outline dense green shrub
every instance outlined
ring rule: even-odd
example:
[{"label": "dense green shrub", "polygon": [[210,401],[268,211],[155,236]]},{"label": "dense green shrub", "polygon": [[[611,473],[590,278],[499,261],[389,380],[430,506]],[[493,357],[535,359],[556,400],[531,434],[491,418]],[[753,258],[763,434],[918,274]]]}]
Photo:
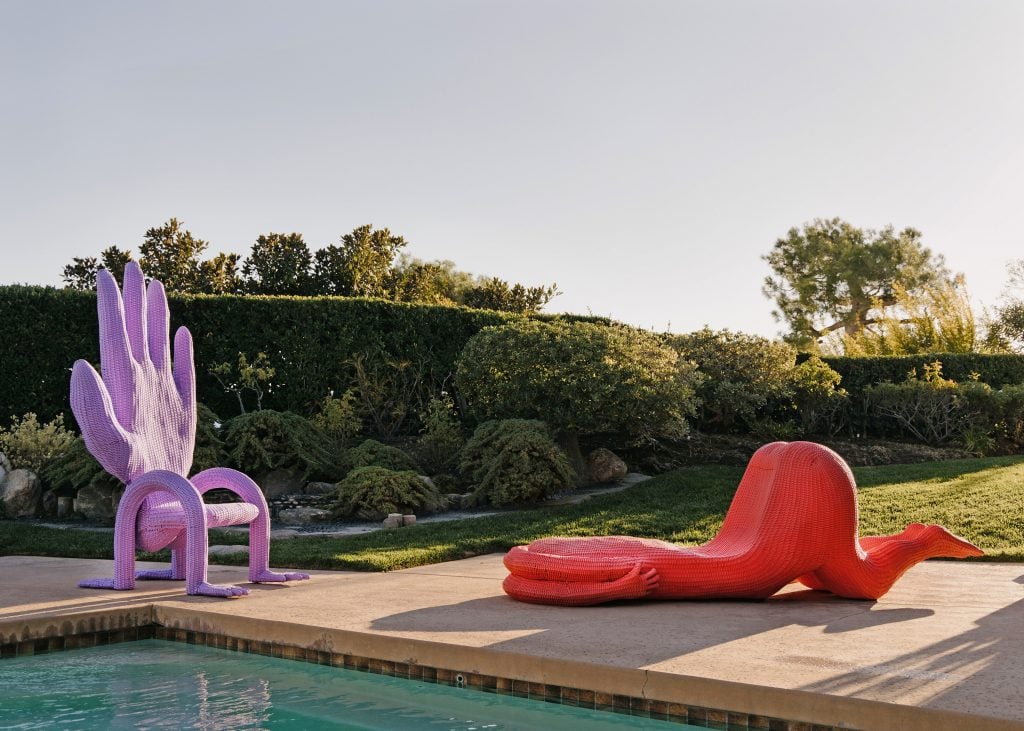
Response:
[{"label": "dense green shrub", "polygon": [[377,466],[367,466],[354,470],[338,484],[337,501],[332,511],[334,517],[355,516],[368,520],[380,520],[391,513],[414,514],[433,511],[442,506],[445,500],[435,488],[412,471],[396,471]]},{"label": "dense green shrub", "polygon": [[25,468],[37,473],[49,463],[69,448],[74,439],[74,434],[65,428],[63,416],[59,415],[50,421],[40,424],[35,413],[29,412],[21,418],[11,416],[11,425],[6,429],[0,427],[0,451],[6,455],[14,468]]},{"label": "dense green shrub", "polygon": [[700,402],[698,424],[702,431],[728,431],[749,429],[754,423],[769,416],[769,407],[787,400],[790,395],[790,378],[796,362],[796,351],[790,345],[758,336],[722,330],[715,332],[706,327],[690,334],[668,336],[667,341],[679,354],[682,359],[694,361],[703,377],[695,389]]},{"label": "dense green shrub", "polygon": [[73,497],[80,490],[86,487],[98,488],[104,491],[119,489],[123,484],[119,479],[109,474],[87,450],[84,440],[77,436],[62,453],[42,469],[40,476],[47,488],[56,490],[59,494]]},{"label": "dense green shrub", "polygon": [[477,503],[488,503],[498,506],[536,502],[573,486],[575,474],[568,458],[551,437],[550,431],[544,423],[536,420],[510,419],[485,422],[478,427],[463,449],[460,458],[460,470],[474,483],[473,500]]},{"label": "dense green shrub", "polygon": [[538,419],[552,426],[560,443],[567,449],[577,471],[583,472],[578,439],[580,435],[608,434],[610,443],[646,444],[662,437],[681,437],[688,431],[687,417],[693,413],[696,370],[692,363],[679,359],[678,354],[650,333],[626,327],[562,321],[550,322],[524,321],[483,329],[468,342],[457,363],[456,384],[472,416],[482,420],[519,418]]},{"label": "dense green shrub", "polygon": [[841,376],[815,355],[802,362],[793,369],[790,375],[790,386],[793,401],[804,435],[819,434],[833,436],[839,433],[848,423],[848,415],[849,395],[845,389],[839,387]]},{"label": "dense green shrub", "polygon": [[228,465],[255,477],[280,469],[292,472],[304,479],[334,479],[341,472],[333,443],[306,419],[294,413],[263,410],[236,416],[227,423],[224,438],[228,459]]},{"label": "dense green shrub", "polygon": [[197,410],[196,433],[191,472],[193,474],[212,467],[224,466],[227,462],[227,456],[221,435],[223,428],[223,421],[210,409],[205,404],[197,403]]},{"label": "dense green shrub", "polygon": [[372,439],[367,439],[355,447],[347,451],[344,458],[345,466],[350,470],[371,466],[380,467],[395,471],[418,471],[419,467],[407,453],[396,447],[390,446]]},{"label": "dense green shrub", "polygon": [[971,423],[967,400],[963,397],[959,384],[942,376],[942,366],[938,361],[926,365],[920,378],[914,373],[901,383],[881,383],[865,389],[869,410],[890,422],[900,434],[934,446],[948,443],[958,439]]},{"label": "dense green shrub", "polygon": [[454,400],[446,393],[442,392],[441,396],[431,398],[420,418],[423,424],[421,435],[416,446],[416,452],[419,460],[428,470],[431,475],[450,470],[457,464],[460,451],[465,443],[461,424],[455,412]]}]

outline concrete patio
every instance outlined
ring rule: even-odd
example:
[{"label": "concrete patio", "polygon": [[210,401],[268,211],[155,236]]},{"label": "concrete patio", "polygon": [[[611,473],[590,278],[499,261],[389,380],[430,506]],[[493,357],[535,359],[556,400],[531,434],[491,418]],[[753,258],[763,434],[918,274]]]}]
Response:
[{"label": "concrete patio", "polygon": [[[516,603],[503,594],[501,555],[491,555],[391,573],[315,572],[312,581],[289,585],[254,585],[249,597],[233,600],[186,596],[180,582],[141,582],[134,592],[118,592],[78,589],[79,578],[112,574],[112,562],[14,556],[0,557],[4,581],[0,602],[0,645],[29,650],[42,639],[117,628],[149,625],[399,663],[630,697],[792,721],[791,729],[807,724],[860,729],[1024,729],[1024,565],[930,561],[913,568],[884,599],[874,603],[844,600],[792,586],[766,602],[631,603],[591,608],[564,608]],[[235,584],[246,577],[243,567],[211,567],[211,581]]]}]

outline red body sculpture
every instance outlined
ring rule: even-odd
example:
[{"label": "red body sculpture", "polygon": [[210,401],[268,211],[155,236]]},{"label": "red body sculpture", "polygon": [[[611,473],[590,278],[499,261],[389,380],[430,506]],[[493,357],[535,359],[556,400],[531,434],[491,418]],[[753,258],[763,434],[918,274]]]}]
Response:
[{"label": "red body sculpture", "polygon": [[847,598],[876,599],[885,594],[905,571],[925,558],[979,556],[984,552],[938,525],[912,524],[897,535],[858,538],[858,515],[855,480],[849,468],[839,455],[826,447],[808,442],[777,442],[763,446],[751,458],[717,537],[698,547],[683,547],[659,540],[628,537],[548,538],[511,549],[503,561],[510,572],[503,587],[512,598],[527,602],[561,605],[589,605],[623,599],[764,599],[794,580]]}]

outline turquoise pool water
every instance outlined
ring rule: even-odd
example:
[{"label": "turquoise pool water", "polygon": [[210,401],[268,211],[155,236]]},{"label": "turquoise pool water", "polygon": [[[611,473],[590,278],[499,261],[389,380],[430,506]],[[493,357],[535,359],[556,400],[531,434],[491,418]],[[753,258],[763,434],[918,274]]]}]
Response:
[{"label": "turquoise pool water", "polygon": [[158,640],[149,640],[0,661],[0,729],[202,729],[206,730],[277,729],[449,729],[460,731],[492,731],[508,729],[639,729],[698,728],[640,718],[355,671]]}]

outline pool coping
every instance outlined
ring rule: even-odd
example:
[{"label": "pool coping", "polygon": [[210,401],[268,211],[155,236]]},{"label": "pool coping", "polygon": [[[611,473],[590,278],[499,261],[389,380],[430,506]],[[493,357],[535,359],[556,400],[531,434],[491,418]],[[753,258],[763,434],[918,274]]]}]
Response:
[{"label": "pool coping", "polygon": [[[1017,720],[932,708],[682,674],[645,667],[619,667],[563,657],[539,657],[534,654],[411,637],[398,636],[257,616],[244,616],[224,610],[227,604],[213,600],[187,601],[179,591],[146,597],[115,607],[53,611],[0,618],[0,657],[5,658],[150,638],[170,640],[339,667],[583,707],[723,729],[769,729],[773,731],[820,731],[824,729],[876,728],[927,729],[955,727],[985,730],[1024,728]],[[376,575],[374,580],[387,580],[390,575]]]}]

